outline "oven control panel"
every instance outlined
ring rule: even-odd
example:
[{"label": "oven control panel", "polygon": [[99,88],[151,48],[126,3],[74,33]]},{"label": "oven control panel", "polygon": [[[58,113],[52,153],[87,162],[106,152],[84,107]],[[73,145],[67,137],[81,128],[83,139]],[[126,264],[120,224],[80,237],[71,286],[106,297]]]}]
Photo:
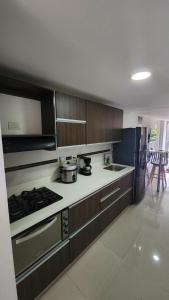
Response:
[{"label": "oven control panel", "polygon": [[68,209],[66,209],[62,211],[62,239],[64,240],[68,238],[69,234],[69,214]]}]

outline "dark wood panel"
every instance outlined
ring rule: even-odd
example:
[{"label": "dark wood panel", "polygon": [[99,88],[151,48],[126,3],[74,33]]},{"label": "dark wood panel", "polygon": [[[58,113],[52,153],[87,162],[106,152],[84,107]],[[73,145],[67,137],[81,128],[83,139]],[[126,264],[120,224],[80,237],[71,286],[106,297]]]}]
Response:
[{"label": "dark wood panel", "polygon": [[131,204],[133,195],[133,191],[132,190],[130,191],[119,199],[119,200],[115,202],[105,210],[101,214],[99,217],[100,222],[99,226],[101,232],[103,230],[123,211],[128,205],[130,205]]},{"label": "dark wood panel", "polygon": [[0,93],[2,93],[16,96],[34,99],[37,100],[42,100],[45,93],[49,91],[48,90],[35,84],[35,85],[29,82],[14,78],[0,75]]},{"label": "dark wood panel", "polygon": [[45,134],[51,134],[55,135],[56,133],[55,119],[56,119],[55,111],[54,98],[54,93],[52,92],[48,93],[46,93],[43,98],[43,101],[41,101],[41,105],[42,123],[42,133]]},{"label": "dark wood panel", "polygon": [[68,123],[57,123],[57,143],[58,147],[65,146],[78,145],[85,144],[86,142],[86,124]]},{"label": "dark wood panel", "polygon": [[102,213],[99,217],[99,221],[100,221],[99,225],[100,231],[104,230],[119,214],[121,211],[120,201],[115,202],[112,206],[111,206],[104,211]]},{"label": "dark wood panel", "polygon": [[126,194],[120,199],[120,208],[121,212],[123,210],[132,203],[133,197],[133,190],[130,191]]},{"label": "dark wood panel", "polygon": [[87,101],[87,144],[94,143],[104,142],[105,140],[105,132],[104,128],[105,128],[104,120],[103,107],[101,104],[89,101]]},{"label": "dark wood panel", "polygon": [[97,193],[92,195],[86,198],[75,205],[69,208],[69,228],[71,234],[73,232],[82,226],[95,216],[98,212],[99,214],[100,204],[100,192]]},{"label": "dark wood panel", "polygon": [[78,97],[73,96],[60,93],[56,93],[56,106],[57,118],[73,119],[82,120],[86,120],[86,102],[85,100]]},{"label": "dark wood panel", "polygon": [[[133,187],[133,172],[126,175],[120,179],[111,184],[104,188],[103,189],[101,192],[101,196],[100,205],[101,209],[103,209],[109,205],[113,202],[121,195],[127,190],[132,187]],[[110,197],[106,198],[106,200],[104,201],[101,200],[108,195],[109,195],[110,193]],[[114,194],[111,195],[111,193],[112,193]]]},{"label": "dark wood panel", "polygon": [[119,140],[121,139],[121,131],[123,120],[123,111],[119,109],[113,108],[113,107],[94,102],[88,101],[87,102],[87,142],[88,144],[92,143],[109,142]]},{"label": "dark wood panel", "polygon": [[40,294],[57,276],[69,263],[69,243],[55,253],[46,261],[29,275],[27,276],[19,283],[17,285],[18,300],[32,300]]},{"label": "dark wood panel", "polygon": [[112,117],[113,123],[112,128],[113,126],[112,138],[114,141],[118,141],[121,140],[122,136],[123,120],[123,110],[115,108],[112,108]]},{"label": "dark wood panel", "polygon": [[100,231],[99,226],[99,219],[98,217],[95,219],[80,231],[70,238],[70,253],[71,261],[77,257],[93,240],[97,237]]}]

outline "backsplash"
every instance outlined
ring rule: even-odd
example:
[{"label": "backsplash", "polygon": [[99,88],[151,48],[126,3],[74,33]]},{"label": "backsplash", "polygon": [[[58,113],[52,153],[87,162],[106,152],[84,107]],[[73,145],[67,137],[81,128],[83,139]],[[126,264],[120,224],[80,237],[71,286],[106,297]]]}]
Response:
[{"label": "backsplash", "polygon": [[[4,155],[5,167],[9,167],[26,164],[47,160],[59,158],[59,156],[75,156],[81,154],[100,151],[110,149],[112,150],[112,143],[106,143],[104,144],[87,145],[61,148],[54,151],[34,151],[17,153],[7,154]],[[42,179],[46,177],[51,177],[54,181],[58,176],[58,167],[59,163],[54,163],[22,170],[6,173],[6,179],[7,187],[9,187],[32,181],[39,179]],[[92,159],[91,164],[97,163],[98,162],[103,163],[103,154],[96,154],[91,156]]]}]

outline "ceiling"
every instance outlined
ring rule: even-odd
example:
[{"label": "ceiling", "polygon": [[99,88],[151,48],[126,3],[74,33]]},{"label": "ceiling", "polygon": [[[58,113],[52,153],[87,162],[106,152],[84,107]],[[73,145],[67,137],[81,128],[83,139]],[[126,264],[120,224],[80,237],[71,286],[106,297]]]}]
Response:
[{"label": "ceiling", "polygon": [[[169,36],[168,32],[169,24],[169,0],[68,0],[0,0],[0,66],[10,68],[36,77],[53,84],[60,84],[109,101],[116,106],[146,113],[157,117],[169,119]],[[136,71],[149,69],[152,73],[152,78],[141,82],[131,82],[130,75]]]}]

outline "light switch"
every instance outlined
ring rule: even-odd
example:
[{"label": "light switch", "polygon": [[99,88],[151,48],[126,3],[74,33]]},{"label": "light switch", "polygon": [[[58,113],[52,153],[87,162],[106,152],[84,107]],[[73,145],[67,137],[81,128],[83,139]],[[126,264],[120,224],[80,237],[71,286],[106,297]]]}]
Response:
[{"label": "light switch", "polygon": [[8,122],[8,129],[11,130],[20,130],[20,126],[19,122],[10,122],[12,121]]}]

